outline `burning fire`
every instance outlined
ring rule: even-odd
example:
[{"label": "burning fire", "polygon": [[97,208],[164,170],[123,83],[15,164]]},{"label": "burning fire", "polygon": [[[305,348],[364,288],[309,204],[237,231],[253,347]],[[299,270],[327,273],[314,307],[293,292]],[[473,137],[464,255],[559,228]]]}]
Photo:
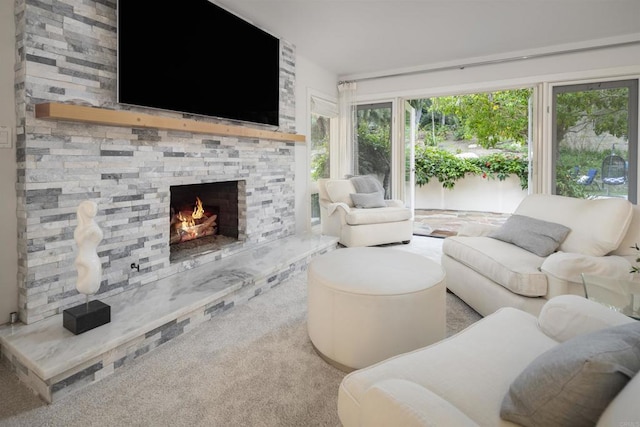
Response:
[{"label": "burning fire", "polygon": [[196,226],[195,220],[201,219],[205,216],[203,207],[200,198],[196,196],[196,204],[193,211],[190,215],[186,215],[182,212],[178,212],[177,217],[181,224],[180,229],[187,230],[192,227]]},{"label": "burning fire", "polygon": [[207,216],[200,198],[196,196],[196,202],[193,211],[180,211],[173,216],[171,220],[172,227],[170,243],[176,243],[183,242],[197,238],[214,234],[215,230],[217,215]]},{"label": "burning fire", "polygon": [[196,205],[194,206],[194,210],[192,216],[193,219],[201,219],[204,215],[204,210],[202,204],[202,203],[199,197],[196,197]]}]

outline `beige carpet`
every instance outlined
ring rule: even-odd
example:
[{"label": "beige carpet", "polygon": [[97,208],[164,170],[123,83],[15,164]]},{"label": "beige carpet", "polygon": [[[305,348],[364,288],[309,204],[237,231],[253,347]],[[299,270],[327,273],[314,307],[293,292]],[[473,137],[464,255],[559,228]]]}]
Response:
[{"label": "beige carpet", "polygon": [[[338,385],[345,374],[327,364],[314,353],[306,332],[306,275],[300,274],[244,304],[229,311],[189,333],[171,341],[100,382],[50,405],[46,405],[18,382],[5,366],[0,366],[0,426],[303,426],[340,426],[336,410]],[[447,334],[452,335],[481,317],[452,294],[447,294]],[[431,248],[430,257],[438,253],[430,238],[415,238],[411,245],[402,245],[402,250],[422,251]]]}]

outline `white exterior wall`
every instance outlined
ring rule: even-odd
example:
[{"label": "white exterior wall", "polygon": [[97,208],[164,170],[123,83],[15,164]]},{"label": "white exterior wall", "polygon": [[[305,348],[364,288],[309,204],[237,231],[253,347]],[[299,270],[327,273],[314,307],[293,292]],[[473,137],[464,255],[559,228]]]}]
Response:
[{"label": "white exterior wall", "polygon": [[518,176],[511,176],[503,181],[496,179],[488,179],[473,175],[468,175],[463,179],[457,180],[453,189],[444,189],[437,179],[431,179],[428,184],[415,187],[415,209],[434,209],[474,211],[504,213],[513,213],[518,205],[527,194],[527,190],[522,190]]}]

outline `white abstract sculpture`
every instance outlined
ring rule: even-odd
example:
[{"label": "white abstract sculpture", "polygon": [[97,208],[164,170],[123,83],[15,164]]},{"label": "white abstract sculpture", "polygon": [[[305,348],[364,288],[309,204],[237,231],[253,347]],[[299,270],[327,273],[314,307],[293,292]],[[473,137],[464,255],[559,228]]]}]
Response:
[{"label": "white abstract sculpture", "polygon": [[78,248],[78,253],[75,263],[78,273],[76,287],[79,292],[87,295],[94,294],[99,290],[102,274],[101,262],[96,249],[103,237],[103,233],[99,226],[95,223],[94,219],[97,213],[97,204],[92,201],[83,201],[79,206],[77,212],[78,224],[74,232],[74,238]]}]

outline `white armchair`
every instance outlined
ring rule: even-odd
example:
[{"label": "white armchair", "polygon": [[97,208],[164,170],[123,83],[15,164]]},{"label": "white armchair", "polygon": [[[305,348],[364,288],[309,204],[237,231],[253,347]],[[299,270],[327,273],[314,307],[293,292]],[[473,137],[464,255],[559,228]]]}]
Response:
[{"label": "white armchair", "polygon": [[[322,233],[326,235],[337,236],[340,244],[348,247],[371,246],[398,242],[409,243],[413,234],[413,222],[411,209],[405,207],[403,202],[399,200],[383,200],[381,195],[377,196],[373,193],[357,193],[351,179],[320,179],[318,183]],[[359,202],[358,207],[353,202],[354,197]]]}]

